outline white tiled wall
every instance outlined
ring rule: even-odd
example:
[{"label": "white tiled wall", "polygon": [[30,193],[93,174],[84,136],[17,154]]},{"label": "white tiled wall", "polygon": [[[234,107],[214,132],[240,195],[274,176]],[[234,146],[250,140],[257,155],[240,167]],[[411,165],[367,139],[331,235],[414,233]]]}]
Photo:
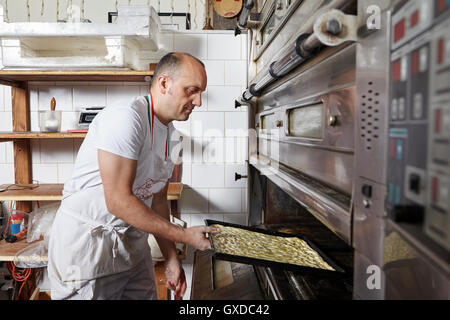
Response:
[{"label": "white tiled wall", "polygon": [[[234,101],[245,89],[246,52],[244,47],[246,42],[245,35],[235,37],[232,31],[196,31],[177,33],[165,32],[162,36],[164,47],[159,53],[147,55],[149,62],[156,62],[165,53],[174,50],[184,51],[200,57],[206,66],[208,78],[208,86],[202,100],[204,105],[192,113],[189,121],[173,123],[183,136],[183,155],[182,178],[184,189],[179,205],[180,216],[190,226],[204,224],[204,218],[242,224],[246,224],[247,210],[246,197],[247,183],[246,179],[234,181],[235,172],[246,176],[247,142],[247,112],[245,108],[234,109]],[[49,110],[51,97],[56,97],[56,108],[63,111],[62,130],[75,129],[78,119],[80,109],[87,106],[98,106],[105,105],[110,108],[116,105],[129,103],[134,96],[147,94],[148,87],[139,83],[105,83],[87,82],[63,83],[32,83],[30,87],[31,129],[38,131],[38,110]],[[64,183],[70,176],[77,153],[82,142],[81,139],[44,139],[32,141],[33,178],[43,183]],[[14,176],[12,143],[0,143],[0,184],[13,182]],[[0,131],[11,131],[11,95],[9,87],[0,86]],[[192,274],[192,250],[188,250],[190,254],[184,263],[189,286],[185,298],[189,297],[190,281]]]},{"label": "white tiled wall", "polygon": [[117,11],[117,6],[124,5],[149,5],[154,7],[157,12],[165,12],[190,13],[191,19],[191,29],[202,29],[205,24],[205,0],[100,0],[9,0],[0,0],[0,5],[4,6],[6,16],[9,22],[24,22],[28,21],[37,22],[55,22],[58,20],[67,20],[68,16],[68,8],[71,3],[73,7],[78,7],[79,15],[81,19],[88,19],[93,22],[106,23],[108,18],[108,12],[112,12]]}]

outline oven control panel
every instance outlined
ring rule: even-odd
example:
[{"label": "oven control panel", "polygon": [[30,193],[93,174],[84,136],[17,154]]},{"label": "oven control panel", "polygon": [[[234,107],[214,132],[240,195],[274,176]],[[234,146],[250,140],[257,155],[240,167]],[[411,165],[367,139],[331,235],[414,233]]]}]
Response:
[{"label": "oven control panel", "polygon": [[450,47],[450,1],[414,1],[407,2],[393,13],[392,20],[390,97],[388,141],[388,162],[386,207],[389,218],[395,222],[418,226],[429,237],[446,249],[450,251],[450,196]]}]

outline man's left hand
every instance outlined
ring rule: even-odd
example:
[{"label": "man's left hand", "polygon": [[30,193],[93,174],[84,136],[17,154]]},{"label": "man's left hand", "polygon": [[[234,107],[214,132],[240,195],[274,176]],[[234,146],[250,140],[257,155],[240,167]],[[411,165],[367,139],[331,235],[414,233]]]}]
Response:
[{"label": "man's left hand", "polygon": [[166,287],[169,289],[174,291],[174,296],[176,300],[181,299],[185,293],[186,289],[186,280],[184,271],[178,259],[172,259],[166,262],[165,274],[166,280]]}]

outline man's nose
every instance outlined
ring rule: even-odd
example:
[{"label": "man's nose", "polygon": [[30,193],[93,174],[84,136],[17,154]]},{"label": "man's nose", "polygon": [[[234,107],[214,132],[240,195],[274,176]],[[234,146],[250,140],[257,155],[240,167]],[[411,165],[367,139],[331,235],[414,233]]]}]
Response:
[{"label": "man's nose", "polygon": [[193,105],[200,107],[202,104],[202,102],[201,93],[197,94],[199,95],[196,95],[193,101]]}]

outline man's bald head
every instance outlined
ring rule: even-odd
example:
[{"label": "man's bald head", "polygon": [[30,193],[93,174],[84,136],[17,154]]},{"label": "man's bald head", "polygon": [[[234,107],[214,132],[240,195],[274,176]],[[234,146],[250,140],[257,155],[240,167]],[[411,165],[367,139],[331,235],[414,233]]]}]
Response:
[{"label": "man's bald head", "polygon": [[[164,74],[173,79],[176,79],[180,74],[182,70],[183,63],[189,60],[193,61],[200,64],[203,68],[205,67],[204,63],[195,57],[187,53],[179,52],[170,52],[162,57],[158,63],[156,67],[154,72],[153,79],[158,79],[158,77]],[[157,81],[153,81],[152,85]]]}]

